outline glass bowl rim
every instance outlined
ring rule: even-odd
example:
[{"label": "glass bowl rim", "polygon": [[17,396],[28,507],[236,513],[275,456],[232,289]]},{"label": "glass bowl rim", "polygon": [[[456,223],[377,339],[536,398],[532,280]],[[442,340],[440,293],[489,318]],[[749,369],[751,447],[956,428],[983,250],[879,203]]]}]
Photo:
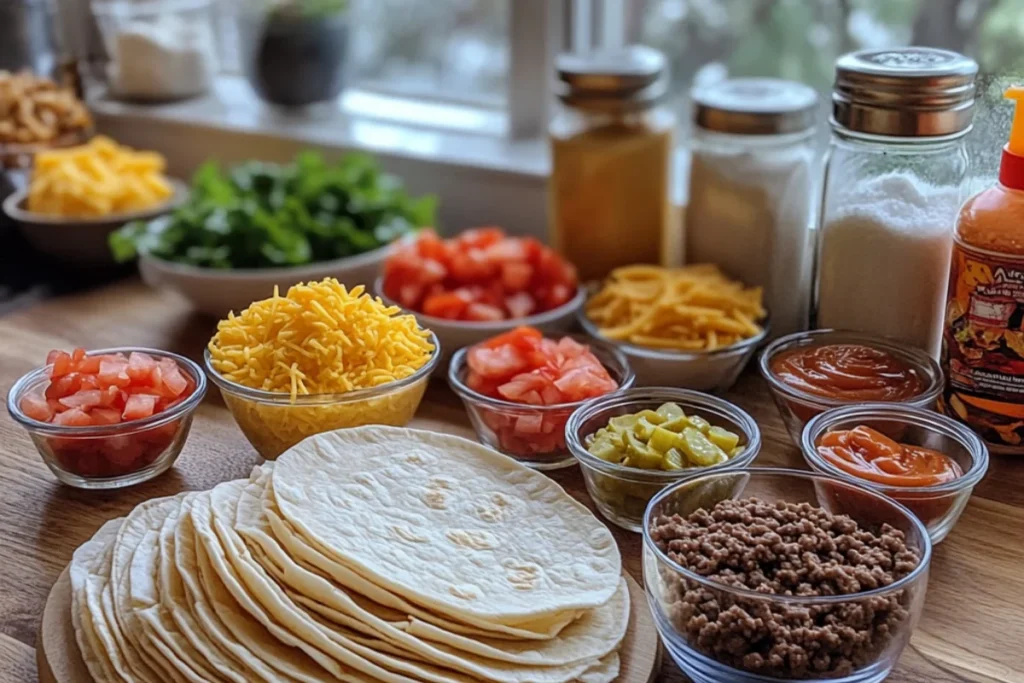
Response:
[{"label": "glass bowl rim", "polygon": [[927,379],[928,384],[922,392],[905,400],[889,402],[896,405],[903,404],[915,405],[919,403],[927,404],[937,399],[944,387],[944,374],[938,362],[924,351],[884,337],[840,329],[821,328],[794,333],[778,338],[767,345],[760,355],[758,362],[760,373],[773,391],[811,406],[828,408],[862,404],[862,400],[832,399],[805,392],[794,388],[777,378],[770,368],[770,360],[779,353],[803,346],[826,346],[828,337],[833,336],[841,338],[837,343],[848,343],[859,344],[888,352],[906,361]]},{"label": "glass bowl rim", "polygon": [[[466,362],[467,354],[474,345],[464,347],[456,351],[449,362],[447,377],[449,385],[456,394],[475,405],[481,405],[494,409],[539,412],[552,412],[578,408],[590,399],[550,405],[534,405],[515,402],[486,396],[472,389],[459,378],[459,374]],[[617,389],[602,396],[613,395],[631,388],[635,381],[635,375],[625,355],[611,344],[593,340],[584,335],[570,333],[565,335],[577,341],[598,348],[607,353],[619,366],[617,374],[621,375],[622,379]],[[602,365],[608,366],[602,360]]]},{"label": "glass bowl rim", "polygon": [[89,350],[85,356],[138,352],[161,358],[170,358],[189,373],[197,386],[189,397],[169,409],[146,418],[109,425],[68,426],[38,421],[24,414],[19,405],[22,397],[43,380],[50,365],[35,368],[21,376],[7,394],[7,409],[13,419],[29,430],[53,436],[64,436],[99,437],[128,434],[169,423],[194,410],[204,397],[207,389],[206,375],[198,364],[183,355],[163,350],[145,347],[123,346]]},{"label": "glass bowl rim", "polygon": [[[651,483],[675,481],[707,473],[742,468],[750,464],[760,452],[762,444],[761,433],[756,421],[744,410],[726,399],[706,393],[688,389],[669,387],[636,387],[622,390],[587,400],[575,410],[566,423],[565,438],[567,447],[581,465],[595,469],[607,475],[619,477],[624,474],[636,476],[630,481],[647,480]],[[637,403],[648,399],[671,401],[683,404],[684,412],[688,404],[698,410],[702,408],[717,408],[741,428],[747,440],[747,449],[734,459],[706,467],[668,471],[639,469],[605,461],[588,452],[578,437],[579,428],[585,420],[598,412],[621,402],[625,404]]]},{"label": "glass bowl rim", "polygon": [[[907,404],[875,402],[841,406],[830,409],[813,417],[805,426],[801,434],[800,447],[805,460],[816,471],[846,480],[856,482],[890,496],[901,493],[953,493],[974,487],[986,474],[989,464],[989,452],[983,441],[969,428],[945,415]],[[872,419],[902,418],[905,423],[928,429],[935,433],[941,433],[961,443],[970,455],[973,464],[961,477],[941,484],[921,487],[898,487],[860,479],[832,465],[817,453],[815,442],[837,422],[855,418]]]},{"label": "glass bowl rim", "polygon": [[204,365],[211,380],[219,389],[232,395],[265,404],[299,407],[350,403],[380,397],[408,387],[429,376],[437,366],[441,358],[441,347],[436,335],[431,330],[426,330],[430,335],[429,339],[435,348],[426,362],[412,374],[404,378],[376,386],[345,392],[306,394],[299,394],[293,403],[289,392],[276,392],[248,387],[224,378],[213,366],[209,348],[204,349]]},{"label": "glass bowl rim", "polygon": [[497,321],[473,321],[451,320],[429,315],[402,306],[386,295],[383,289],[384,276],[379,276],[374,280],[373,294],[381,299],[386,305],[398,307],[405,313],[414,315],[423,327],[431,329],[438,327],[450,327],[482,332],[501,332],[523,326],[540,326],[545,325],[563,316],[577,313],[584,303],[587,293],[583,286],[578,285],[576,293],[570,300],[555,308],[520,318]]},{"label": "glass bowl rim", "polygon": [[771,316],[770,310],[764,319],[757,323],[762,328],[760,333],[727,346],[712,350],[701,350],[679,351],[648,348],[627,342],[610,339],[603,335],[585,313],[585,302],[577,312],[577,320],[588,335],[606,344],[620,348],[629,354],[650,359],[669,361],[697,361],[711,358],[737,356],[754,350],[769,336],[771,329]]},{"label": "glass bowl rim", "polygon": [[[659,564],[663,564],[685,578],[712,590],[723,591],[745,597],[793,605],[836,604],[859,601],[873,597],[886,595],[907,587],[928,571],[932,557],[933,545],[927,528],[906,506],[877,491],[826,474],[788,468],[762,467],[749,467],[709,473],[684,480],[667,487],[652,497],[644,513],[641,531],[644,549],[653,553]],[[673,561],[657,547],[650,534],[650,523],[653,510],[656,506],[682,486],[692,485],[700,479],[709,479],[738,474],[782,476],[839,484],[858,491],[886,504],[901,513],[918,532],[924,543],[918,565],[906,576],[887,586],[851,594],[819,596],[791,596],[759,592],[745,587],[737,587],[719,583],[686,568]]]}]

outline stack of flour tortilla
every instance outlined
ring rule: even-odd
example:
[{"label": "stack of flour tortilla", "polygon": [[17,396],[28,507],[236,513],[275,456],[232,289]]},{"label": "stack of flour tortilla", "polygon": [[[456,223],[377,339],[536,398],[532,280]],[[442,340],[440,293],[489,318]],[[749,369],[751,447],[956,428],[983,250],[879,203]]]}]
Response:
[{"label": "stack of flour tortilla", "polygon": [[367,427],[322,434],[305,440],[272,463],[256,468],[249,479],[226,482],[209,491],[152,500],[137,507],[127,518],[110,521],[76,552],[71,566],[74,628],[83,658],[96,681],[190,681],[386,681],[539,683],[608,682],[619,674],[618,650],[629,623],[629,600],[617,545],[607,529],[552,481],[480,445],[451,436],[391,427]]}]

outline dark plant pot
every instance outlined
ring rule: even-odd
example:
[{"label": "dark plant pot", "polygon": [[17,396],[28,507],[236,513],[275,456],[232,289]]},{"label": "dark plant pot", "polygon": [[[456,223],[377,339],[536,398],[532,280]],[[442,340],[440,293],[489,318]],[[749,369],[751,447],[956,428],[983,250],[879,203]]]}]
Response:
[{"label": "dark plant pot", "polygon": [[249,83],[260,97],[270,103],[292,107],[305,106],[332,100],[338,97],[343,88],[349,29],[347,14],[340,13],[325,17],[304,17],[273,13],[269,15],[250,14],[240,19],[244,72]]}]

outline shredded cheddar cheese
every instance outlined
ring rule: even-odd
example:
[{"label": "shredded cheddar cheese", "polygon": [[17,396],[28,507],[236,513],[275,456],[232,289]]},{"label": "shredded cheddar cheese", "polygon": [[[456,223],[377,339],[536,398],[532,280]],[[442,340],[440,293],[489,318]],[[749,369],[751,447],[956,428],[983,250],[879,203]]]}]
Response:
[{"label": "shredded cheddar cheese", "polygon": [[363,285],[349,291],[332,277],[322,281],[294,285],[283,298],[275,287],[273,297],[252,304],[237,316],[232,313],[218,324],[218,331],[209,343],[212,366],[227,380],[252,388],[290,394],[291,402],[304,395],[342,393],[378,386],[408,377],[424,365],[435,351],[428,332],[420,328],[412,315],[399,315],[399,307],[389,307],[364,292]]}]

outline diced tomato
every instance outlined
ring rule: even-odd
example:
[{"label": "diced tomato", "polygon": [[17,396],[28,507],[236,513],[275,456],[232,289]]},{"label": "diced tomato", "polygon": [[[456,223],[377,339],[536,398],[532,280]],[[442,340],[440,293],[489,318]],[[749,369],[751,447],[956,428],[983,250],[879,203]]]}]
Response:
[{"label": "diced tomato", "polygon": [[122,420],[120,411],[108,408],[94,408],[88,413],[92,419],[94,424],[99,425],[108,425],[120,423]]},{"label": "diced tomato", "polygon": [[81,388],[82,380],[81,376],[76,373],[69,373],[52,380],[44,392],[47,399],[59,399],[77,392]]},{"label": "diced tomato", "polygon": [[91,389],[89,390],[81,390],[71,395],[59,399],[59,402],[69,408],[78,408],[86,411],[90,408],[101,405],[103,400],[103,392],[97,389]]},{"label": "diced tomato", "polygon": [[[175,365],[171,367],[156,368],[161,371],[162,379],[163,394],[168,397],[175,397],[180,395],[187,390],[189,383],[184,376],[178,367]],[[156,381],[154,376],[154,386],[158,386]]]},{"label": "diced tomato", "polygon": [[[561,306],[570,300],[577,290],[578,284],[575,269],[549,248],[533,238],[508,237],[498,228],[488,227],[467,231],[455,238],[442,240],[432,231],[422,231],[416,240],[400,244],[394,248],[383,268],[383,293],[406,308],[446,319],[482,322],[525,317]],[[464,297],[465,305],[451,297],[452,293]]]},{"label": "diced tomato", "polygon": [[92,420],[86,412],[78,408],[72,408],[53,416],[53,423],[62,426],[88,426],[93,424]]},{"label": "diced tomato", "polygon": [[78,361],[75,370],[80,373],[86,375],[94,375],[98,373],[101,361],[101,358],[97,356],[87,356]]},{"label": "diced tomato", "polygon": [[463,293],[456,292],[438,294],[427,297],[423,305],[423,312],[427,315],[452,320],[459,320],[470,303],[470,297]]},{"label": "diced tomato", "polygon": [[102,386],[111,386],[126,387],[130,385],[132,381],[131,377],[127,374],[128,362],[116,359],[105,358],[101,361],[98,376],[99,381]]},{"label": "diced tomato", "polygon": [[152,374],[153,370],[157,367],[157,363],[152,357],[147,354],[139,352],[132,352],[129,357],[126,371],[128,376],[135,382],[145,382]]},{"label": "diced tomato", "polygon": [[501,309],[495,306],[481,303],[472,303],[467,307],[465,316],[468,321],[489,322],[504,320],[505,316]]},{"label": "diced tomato", "polygon": [[[551,406],[565,403],[572,404],[617,390],[618,385],[598,359],[587,346],[568,337],[557,340],[544,338],[538,329],[521,327],[485,341],[471,348],[468,353],[466,383],[472,389],[487,396],[527,406]],[[564,455],[564,433],[565,425],[575,405],[566,409],[529,411],[491,408],[481,408],[482,418],[504,452],[524,458],[541,459]]]},{"label": "diced tomato", "polygon": [[24,414],[35,420],[42,422],[48,422],[54,417],[54,412],[45,397],[37,394],[28,394],[21,399],[20,404],[20,408]]},{"label": "diced tomato", "polygon": [[47,355],[47,365],[51,365],[49,376],[53,379],[60,378],[72,372],[73,366],[72,357],[64,351],[54,350]]},{"label": "diced tomato", "polygon": [[159,397],[151,394],[131,394],[128,398],[122,414],[123,420],[127,421],[141,419],[148,417],[154,414],[156,403]]}]

